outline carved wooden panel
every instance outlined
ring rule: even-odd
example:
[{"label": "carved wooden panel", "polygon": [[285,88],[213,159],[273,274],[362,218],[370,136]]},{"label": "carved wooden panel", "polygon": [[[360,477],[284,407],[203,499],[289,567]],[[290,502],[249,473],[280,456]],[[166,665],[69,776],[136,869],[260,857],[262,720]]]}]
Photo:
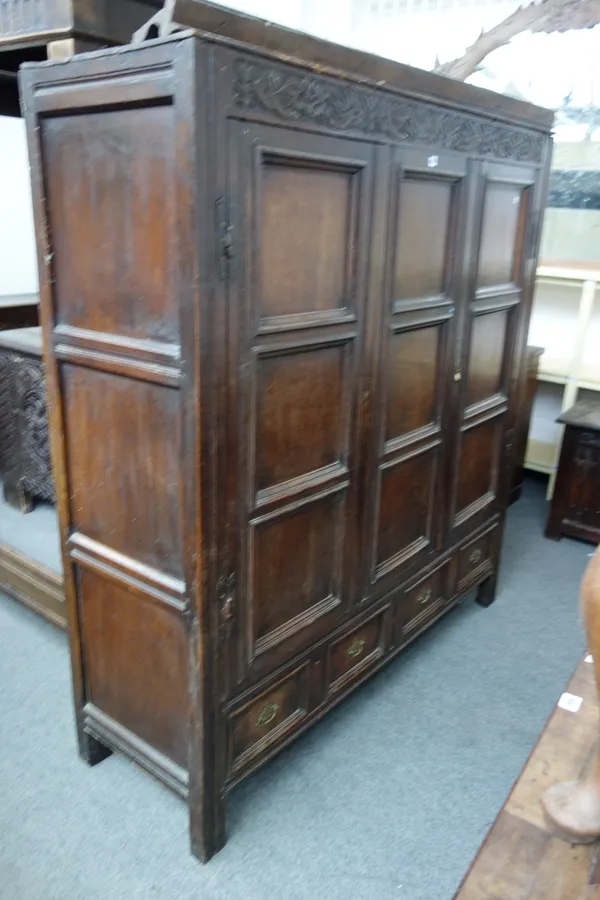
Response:
[{"label": "carved wooden panel", "polygon": [[[140,338],[177,342],[179,335],[175,285],[174,212],[173,172],[175,153],[173,108],[167,104],[133,112],[128,108],[98,114],[93,111],[76,116],[60,116],[44,120],[43,139],[54,176],[48,186],[49,223],[53,233],[52,268],[58,302],[56,324]],[[110,255],[111,266],[102,263]]]},{"label": "carved wooden panel", "polygon": [[406,575],[408,568],[423,564],[442,547],[445,450],[443,436],[449,411],[447,373],[452,363],[452,339],[458,287],[458,268],[456,262],[460,247],[457,237],[467,201],[467,173],[465,160],[454,156],[435,157],[435,168],[424,151],[396,152],[393,174],[388,254],[391,286],[382,308],[382,343],[374,361],[378,372],[381,399],[378,427],[370,465],[372,474],[371,515],[367,525],[370,553],[368,564],[366,593],[387,591]]},{"label": "carved wooden panel", "polygon": [[266,112],[286,122],[302,121],[313,123],[335,130],[388,138],[395,142],[405,142],[426,145],[455,152],[532,162],[540,162],[543,146],[543,136],[519,127],[495,122],[470,114],[424,103],[395,94],[337,83],[334,79],[301,73],[279,65],[238,59],[234,64],[233,92],[236,104],[241,110]]},{"label": "carved wooden panel", "polygon": [[240,388],[237,446],[250,448],[238,456],[237,502],[242,504],[239,572],[242,619],[239,631],[240,678],[278,659],[283,660],[352,603],[349,587],[356,556],[356,525],[358,372],[361,363],[358,333],[363,314],[372,178],[372,150],[362,144],[257,126],[232,129],[232,172],[240,171],[238,190],[248,198],[236,226],[246,239],[240,281],[239,307],[231,312],[241,323],[239,361],[232,357],[232,375]]}]

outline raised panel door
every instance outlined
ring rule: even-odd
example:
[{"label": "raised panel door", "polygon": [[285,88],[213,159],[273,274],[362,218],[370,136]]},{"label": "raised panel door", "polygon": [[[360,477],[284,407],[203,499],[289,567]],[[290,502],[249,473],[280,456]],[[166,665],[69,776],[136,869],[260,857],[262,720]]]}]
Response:
[{"label": "raised panel door", "polygon": [[379,309],[379,341],[374,345],[373,362],[376,404],[369,465],[370,494],[364,526],[365,565],[363,589],[364,599],[387,592],[411,570],[422,566],[442,548],[443,534],[444,476],[447,463],[448,395],[448,371],[452,364],[455,313],[461,288],[461,273],[456,261],[461,252],[469,179],[465,160],[452,154],[431,156],[422,150],[395,151],[391,169],[391,197],[387,253],[387,276],[383,300]]},{"label": "raised panel door", "polygon": [[356,601],[360,409],[366,286],[372,210],[375,149],[362,143],[253,124],[230,122],[232,226],[237,257],[231,279],[230,369],[235,415],[229,420],[232,431],[230,474],[232,478],[231,529],[239,535],[231,564],[236,573],[237,681],[251,680],[288,659],[331,627]]},{"label": "raised panel door", "polygon": [[456,394],[457,428],[449,520],[450,541],[457,540],[500,511],[506,465],[505,436],[513,387],[513,366],[516,340],[522,308],[526,245],[533,199],[534,172],[522,167],[486,163],[480,166],[478,189],[474,206],[472,249],[467,248],[467,266],[472,273],[465,303],[461,311],[461,339],[458,346],[454,384]]}]

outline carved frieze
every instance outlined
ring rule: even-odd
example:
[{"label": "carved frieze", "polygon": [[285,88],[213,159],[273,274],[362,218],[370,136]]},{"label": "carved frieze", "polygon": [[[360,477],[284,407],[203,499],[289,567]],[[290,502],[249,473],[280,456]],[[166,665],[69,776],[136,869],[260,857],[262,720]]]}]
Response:
[{"label": "carved frieze", "polygon": [[485,118],[424,103],[389,93],[370,90],[359,86],[341,85],[324,77],[293,72],[271,65],[238,59],[234,67],[234,101],[240,109],[266,112],[288,121],[302,121],[345,132],[357,132],[375,137],[384,137],[394,141],[442,147],[449,150],[518,161],[540,162],[544,139],[542,135],[510,125],[494,122]]}]

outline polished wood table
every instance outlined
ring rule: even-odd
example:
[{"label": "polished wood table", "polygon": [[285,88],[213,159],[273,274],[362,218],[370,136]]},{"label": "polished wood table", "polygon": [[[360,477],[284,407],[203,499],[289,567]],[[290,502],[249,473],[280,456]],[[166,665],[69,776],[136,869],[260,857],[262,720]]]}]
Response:
[{"label": "polished wood table", "polygon": [[598,704],[592,665],[582,661],[565,691],[583,699],[578,713],[556,707],[527,762],[453,900],[600,900],[600,844],[574,845],[555,836],[551,825],[545,818],[540,799],[546,788],[559,781],[578,780],[594,760],[598,730]]}]

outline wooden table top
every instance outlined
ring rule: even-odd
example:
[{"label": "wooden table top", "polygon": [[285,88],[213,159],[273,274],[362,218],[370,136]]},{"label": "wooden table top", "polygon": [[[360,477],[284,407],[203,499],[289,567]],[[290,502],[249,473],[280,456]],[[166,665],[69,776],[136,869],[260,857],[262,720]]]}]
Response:
[{"label": "wooden table top", "polygon": [[600,900],[600,844],[573,845],[554,836],[551,824],[546,821],[540,801],[541,796],[546,788],[558,781],[579,779],[593,762],[598,736],[598,703],[592,666],[582,660],[565,691],[584,699],[578,712],[572,712],[556,707],[510,794],[453,900]]}]

